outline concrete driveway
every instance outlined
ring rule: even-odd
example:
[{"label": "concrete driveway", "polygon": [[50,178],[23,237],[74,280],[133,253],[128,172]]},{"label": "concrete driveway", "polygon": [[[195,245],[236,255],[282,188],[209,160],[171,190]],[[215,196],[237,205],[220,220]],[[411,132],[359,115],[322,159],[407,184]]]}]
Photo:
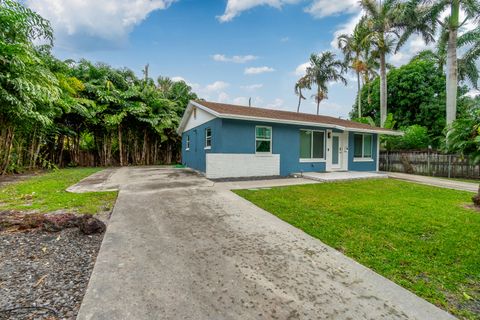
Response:
[{"label": "concrete driveway", "polygon": [[[232,193],[228,183],[214,183],[189,170],[155,167],[111,169],[88,179],[73,188],[76,192],[119,188],[120,192],[77,319],[327,319],[449,319],[453,317],[320,242]],[[292,181],[279,181],[278,184],[288,184]]]}]

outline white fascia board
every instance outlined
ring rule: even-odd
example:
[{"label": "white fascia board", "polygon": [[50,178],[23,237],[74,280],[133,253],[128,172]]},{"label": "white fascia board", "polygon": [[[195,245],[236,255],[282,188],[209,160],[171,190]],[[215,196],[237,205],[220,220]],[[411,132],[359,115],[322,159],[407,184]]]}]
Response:
[{"label": "white fascia board", "polygon": [[345,131],[347,128],[342,126],[322,123],[315,122],[297,121],[279,119],[269,118],[257,117],[237,115],[226,114],[222,114],[218,117],[223,118],[241,120],[245,120],[261,122],[267,122],[287,124],[302,125],[307,126],[318,127],[329,128],[333,128]]},{"label": "white fascia board", "polygon": [[[267,122],[298,125],[307,126],[328,128],[332,128],[344,131],[351,131],[382,134],[399,136],[403,135],[403,132],[392,131],[388,132],[380,130],[370,129],[361,129],[353,128],[337,125],[323,123],[302,121],[296,121],[280,119],[249,116],[230,114],[222,114],[208,108],[195,101],[190,101],[189,106],[192,105],[209,113],[219,118],[231,119],[238,120],[245,120],[261,122]],[[186,124],[186,119],[184,125],[179,127],[179,131],[183,131],[183,129]],[[183,124],[183,117],[182,122]]]},{"label": "white fascia board", "polygon": [[193,107],[196,107],[205,111],[211,114],[216,117],[220,116],[219,115],[218,113],[196,102],[192,100],[191,100],[187,106],[178,128],[177,130],[177,134],[181,135],[183,132],[192,113],[193,109]]},{"label": "white fascia board", "polygon": [[403,132],[399,131],[387,131],[371,129],[362,129],[352,128],[348,128],[348,131],[364,133],[374,133],[382,135],[388,135],[399,136],[403,136],[404,134]]}]

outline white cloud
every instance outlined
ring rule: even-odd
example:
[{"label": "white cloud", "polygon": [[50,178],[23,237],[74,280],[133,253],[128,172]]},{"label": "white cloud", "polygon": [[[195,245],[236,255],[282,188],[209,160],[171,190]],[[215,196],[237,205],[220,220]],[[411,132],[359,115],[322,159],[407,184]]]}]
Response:
[{"label": "white cloud", "polygon": [[204,89],[204,91],[209,92],[217,92],[223,90],[229,86],[229,84],[223,81],[216,81],[212,83],[207,85]]},{"label": "white cloud", "polygon": [[279,98],[277,98],[271,103],[267,104],[267,108],[278,109],[278,108],[282,108],[284,103],[284,100]]},{"label": "white cloud", "polygon": [[182,81],[186,83],[188,82],[185,80],[186,79],[180,76],[174,76],[170,78],[173,82],[180,82]]},{"label": "white cloud", "polygon": [[247,91],[253,91],[259,89],[263,87],[263,84],[253,84],[249,85],[241,86],[241,88]]},{"label": "white cloud", "polygon": [[337,38],[342,34],[351,34],[355,28],[355,27],[360,20],[363,14],[363,12],[359,12],[358,14],[349,19],[346,23],[339,25],[338,29],[333,33],[333,38],[330,44],[331,44],[332,48],[337,49],[338,49],[337,42]]},{"label": "white cloud", "polygon": [[254,67],[246,68],[244,72],[245,74],[249,75],[260,74],[268,72],[272,72],[276,70],[275,69],[270,67],[264,66],[262,67]]},{"label": "white cloud", "polygon": [[129,0],[58,0],[26,0],[26,5],[44,17],[50,20],[55,31],[56,38],[62,39],[69,36],[80,35],[98,38],[114,42],[120,42],[125,40],[134,27],[142,22],[151,12],[168,8],[175,0],[137,0],[133,1]]},{"label": "white cloud", "polygon": [[232,100],[233,105],[234,104],[239,105],[248,105],[248,102],[249,98],[245,97],[237,97]]},{"label": "white cloud", "polygon": [[[305,0],[228,0],[223,16],[217,16],[220,22],[228,22],[232,20],[243,12],[258,6],[269,6],[277,9],[281,9],[285,5],[302,2]],[[342,0],[338,1],[326,0],[312,0],[304,10],[306,12],[316,18],[322,18],[328,16],[344,13],[350,13],[356,11],[359,6],[357,0]]]},{"label": "white cloud", "polygon": [[239,15],[244,11],[246,11],[255,7],[264,5],[280,9],[283,5],[288,4],[296,3],[302,0],[228,0],[225,11],[223,15],[217,17],[220,22],[227,22],[231,20]]},{"label": "white cloud", "polygon": [[216,102],[225,103],[229,101],[229,95],[227,93],[223,92],[219,93],[219,94]]},{"label": "white cloud", "polygon": [[282,42],[289,42],[290,40],[290,38],[288,37],[283,37],[279,40]]},{"label": "white cloud", "polygon": [[335,15],[343,13],[351,13],[357,11],[359,6],[357,0],[343,0],[339,1],[325,0],[314,0],[309,6],[305,8],[305,12],[306,12],[317,18],[322,18],[328,16]]},{"label": "white cloud", "polygon": [[212,56],[213,60],[221,62],[223,62],[244,63],[258,59],[258,57],[253,55],[243,55],[245,56],[236,55],[229,57],[225,55],[221,54],[216,54]]},{"label": "white cloud", "polygon": [[306,74],[306,70],[310,64],[310,62],[306,62],[297,66],[294,72],[295,75],[299,77],[301,77],[305,75]]}]

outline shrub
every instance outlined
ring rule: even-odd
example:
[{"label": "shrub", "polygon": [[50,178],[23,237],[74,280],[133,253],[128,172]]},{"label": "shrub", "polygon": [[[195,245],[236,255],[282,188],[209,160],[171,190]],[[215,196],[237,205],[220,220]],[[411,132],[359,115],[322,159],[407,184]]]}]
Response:
[{"label": "shrub", "polygon": [[427,128],[419,125],[413,125],[399,130],[404,131],[404,135],[399,137],[389,137],[385,138],[386,146],[387,150],[404,150],[423,149],[428,148],[431,142],[431,138],[429,137]]}]

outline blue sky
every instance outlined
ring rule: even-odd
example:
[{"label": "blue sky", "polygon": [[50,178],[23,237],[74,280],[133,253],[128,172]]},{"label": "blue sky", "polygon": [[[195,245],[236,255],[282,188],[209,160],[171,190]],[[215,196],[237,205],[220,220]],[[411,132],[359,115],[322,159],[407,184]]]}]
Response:
[{"label": "blue sky", "polygon": [[[150,76],[156,79],[159,75],[186,80],[199,95],[207,100],[241,104],[246,104],[250,96],[255,106],[292,110],[296,110],[297,100],[293,90],[294,83],[302,74],[302,68],[311,53],[337,49],[333,45],[335,34],[352,30],[360,12],[356,0],[333,1],[327,0],[100,0],[27,0],[27,4],[52,22],[56,34],[55,55],[62,59],[71,58],[105,62],[117,67],[126,66],[139,74],[146,63],[150,64]],[[353,75],[348,75],[349,81],[348,86],[336,83],[330,84],[329,99],[321,103],[321,113],[347,118],[356,95],[356,83]],[[424,47],[423,42],[415,38],[408,43],[400,54],[390,58],[390,62],[397,65],[407,61],[410,56]],[[315,113],[315,105],[309,94],[307,100],[302,103],[302,111]]]}]

